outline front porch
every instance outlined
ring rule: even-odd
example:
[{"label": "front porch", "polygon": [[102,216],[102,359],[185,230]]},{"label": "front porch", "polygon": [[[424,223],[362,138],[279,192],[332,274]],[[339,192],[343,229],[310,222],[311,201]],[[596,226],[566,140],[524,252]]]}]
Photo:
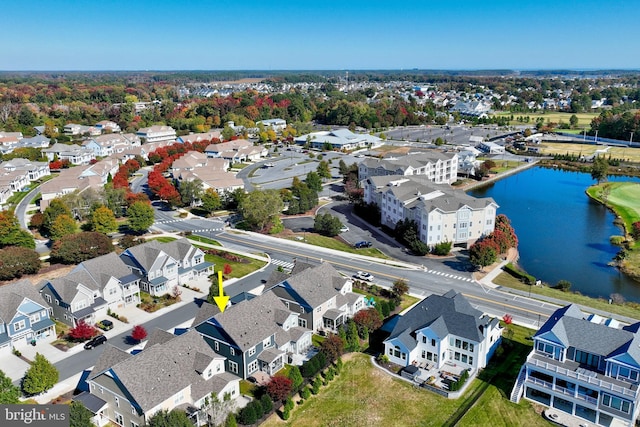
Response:
[{"label": "front porch", "polygon": [[334,309],[329,309],[324,313],[323,318],[323,328],[325,331],[329,331],[333,333],[337,333],[339,327],[345,323],[346,317],[346,313],[340,310]]}]

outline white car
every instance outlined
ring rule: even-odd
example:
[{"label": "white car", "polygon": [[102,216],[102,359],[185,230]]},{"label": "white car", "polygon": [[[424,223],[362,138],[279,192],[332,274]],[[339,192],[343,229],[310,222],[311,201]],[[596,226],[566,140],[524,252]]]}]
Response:
[{"label": "white car", "polygon": [[374,276],[369,273],[360,271],[359,271],[353,276],[356,278],[360,280],[369,281],[369,282],[374,280]]},{"label": "white car", "polygon": [[341,234],[343,232],[347,232],[349,231],[349,227],[347,226],[342,226],[340,230]]}]

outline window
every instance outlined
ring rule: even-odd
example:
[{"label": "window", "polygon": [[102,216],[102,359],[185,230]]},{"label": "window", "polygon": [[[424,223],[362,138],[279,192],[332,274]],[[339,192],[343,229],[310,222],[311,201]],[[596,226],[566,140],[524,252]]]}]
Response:
[{"label": "window", "polygon": [[14,328],[16,332],[21,330],[24,329],[25,329],[26,325],[25,320],[21,320],[15,323],[14,324]]},{"label": "window", "polygon": [[52,303],[52,299],[50,295],[49,294],[45,294],[45,298],[48,303],[50,304]]},{"label": "window", "polygon": [[422,339],[423,343],[426,343],[427,341],[427,340],[426,336],[423,336]]},{"label": "window", "polygon": [[236,362],[230,361],[229,362],[229,368],[230,372],[237,374],[238,374],[238,365]]},{"label": "window", "polygon": [[427,351],[423,350],[422,351],[421,357],[424,359],[426,358],[426,352]]},{"label": "window", "polygon": [[133,421],[131,421],[131,427],[139,427],[139,424]]},{"label": "window", "polygon": [[465,341],[463,341],[462,344],[462,349],[464,350],[468,350],[469,343]]},{"label": "window", "polygon": [[184,391],[181,391],[175,395],[174,398],[174,405],[177,405],[184,400]]},{"label": "window", "polygon": [[100,387],[100,393],[103,394],[104,392],[104,388],[102,387]]},{"label": "window", "polygon": [[117,424],[122,426],[123,424],[123,416],[120,414],[116,412],[115,413],[115,421]]},{"label": "window", "polygon": [[469,356],[468,361],[469,364],[472,365],[473,365],[473,357],[471,356]]},{"label": "window", "polygon": [[474,351],[474,345],[473,343],[469,343],[469,351],[472,352]]},{"label": "window", "polygon": [[455,352],[454,355],[454,359],[458,361],[460,360],[460,354],[459,352]]},{"label": "window", "polygon": [[119,398],[116,396],[114,396],[114,402],[117,408],[118,406],[119,408]]},{"label": "window", "polygon": [[248,374],[250,374],[258,370],[258,360],[253,360],[248,366]]},{"label": "window", "polygon": [[235,356],[235,349],[232,347],[230,347],[230,352],[231,356]]},{"label": "window", "polygon": [[630,406],[631,408],[630,402],[607,394],[603,394],[602,404],[604,405],[623,412],[628,413],[630,412]]},{"label": "window", "polygon": [[436,341],[435,339],[431,339],[431,344],[434,348],[436,345]]},{"label": "window", "polygon": [[217,353],[219,350],[219,343],[218,341],[214,341],[214,348]]},{"label": "window", "polygon": [[299,318],[298,321],[298,325],[301,327],[305,328],[307,327],[307,323],[306,319]]},{"label": "window", "polygon": [[271,346],[271,337],[268,338],[263,341],[263,347],[266,348]]},{"label": "window", "polygon": [[455,347],[457,348],[461,348],[462,344],[461,345],[461,341],[460,339],[456,339],[455,342]]},{"label": "window", "polygon": [[394,349],[394,356],[397,358],[399,358],[401,353],[400,350],[399,346],[395,346]]},{"label": "window", "polygon": [[249,348],[248,354],[249,356],[253,356],[256,352],[255,346],[250,349]]},{"label": "window", "polygon": [[136,415],[136,411],[134,407],[132,405],[131,408],[131,413],[132,415]]},{"label": "window", "polygon": [[39,312],[30,316],[30,322],[32,325],[40,321],[40,314]]},{"label": "window", "polygon": [[467,360],[468,358],[466,354],[462,354],[461,356],[461,360],[463,363],[467,363]]}]

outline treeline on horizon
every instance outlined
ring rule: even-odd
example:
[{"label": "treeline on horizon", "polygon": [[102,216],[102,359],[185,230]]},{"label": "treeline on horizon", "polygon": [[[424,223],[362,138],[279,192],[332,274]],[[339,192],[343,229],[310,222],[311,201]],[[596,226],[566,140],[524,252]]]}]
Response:
[{"label": "treeline on horizon", "polygon": [[[591,112],[591,100],[607,99],[608,110],[592,123],[590,133],[599,132],[599,136],[628,140],[631,132],[635,132],[634,140],[640,140],[639,115],[632,111],[640,100],[640,73],[624,73],[617,77],[604,76],[587,79],[555,78],[539,78],[497,69],[494,75],[479,75],[487,71],[458,71],[443,75],[437,70],[382,70],[374,71],[349,72],[349,83],[380,83],[394,81],[393,87],[374,85],[353,86],[346,94],[341,88],[347,75],[344,71],[293,72],[289,71],[265,71],[266,78],[259,71],[83,72],[0,72],[0,130],[23,133],[25,137],[35,134],[34,126],[44,125],[49,136],[66,143],[70,138],[52,131],[70,123],[92,125],[102,120],[113,120],[127,133],[155,124],[167,124],[176,129],[179,135],[223,127],[229,120],[246,127],[255,127],[255,121],[277,117],[287,120],[299,135],[311,131],[310,121],[330,126],[361,127],[375,132],[391,126],[447,123],[449,108],[435,105],[429,97],[413,86],[424,86],[444,92],[455,91],[461,99],[472,100],[484,96],[496,111],[502,109],[501,102],[509,100],[510,95],[517,95],[516,100],[504,110],[520,115],[536,111],[527,106],[531,102],[542,104],[545,96],[556,96],[558,92],[571,95],[571,113]],[[239,90],[227,96],[199,97],[180,97],[177,90],[184,85],[239,80],[245,78],[259,79],[272,84],[275,93],[262,93],[252,89]],[[487,119],[465,118],[470,123],[492,123],[506,126],[511,120],[505,116],[494,116]],[[134,103],[150,101],[162,101],[139,113],[134,112]],[[284,88],[285,83],[318,82],[308,89]],[[452,113],[456,122],[462,118],[456,113]],[[490,97],[485,97],[487,89],[492,90]]]}]

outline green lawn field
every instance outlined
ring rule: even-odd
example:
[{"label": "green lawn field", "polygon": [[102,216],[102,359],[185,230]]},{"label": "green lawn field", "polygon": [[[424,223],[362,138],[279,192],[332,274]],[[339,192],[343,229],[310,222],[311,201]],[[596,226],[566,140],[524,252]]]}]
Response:
[{"label": "green lawn field", "polygon": [[[509,116],[513,115],[516,120],[519,117],[530,117],[529,124],[535,124],[537,119],[541,117],[547,122],[559,123],[561,122],[569,124],[570,118],[574,113],[558,112],[530,113],[525,113],[497,112],[494,116]],[[600,113],[575,113],[578,118],[578,127],[580,128],[589,127],[593,118],[598,116]],[[522,122],[515,120],[513,120],[509,123],[513,125],[518,124],[522,124]]]},{"label": "green lawn field", "polygon": [[626,230],[630,233],[634,222],[640,221],[640,184],[632,182],[608,182],[591,187],[587,190],[590,196],[600,201],[613,209],[618,216],[623,220]]}]

